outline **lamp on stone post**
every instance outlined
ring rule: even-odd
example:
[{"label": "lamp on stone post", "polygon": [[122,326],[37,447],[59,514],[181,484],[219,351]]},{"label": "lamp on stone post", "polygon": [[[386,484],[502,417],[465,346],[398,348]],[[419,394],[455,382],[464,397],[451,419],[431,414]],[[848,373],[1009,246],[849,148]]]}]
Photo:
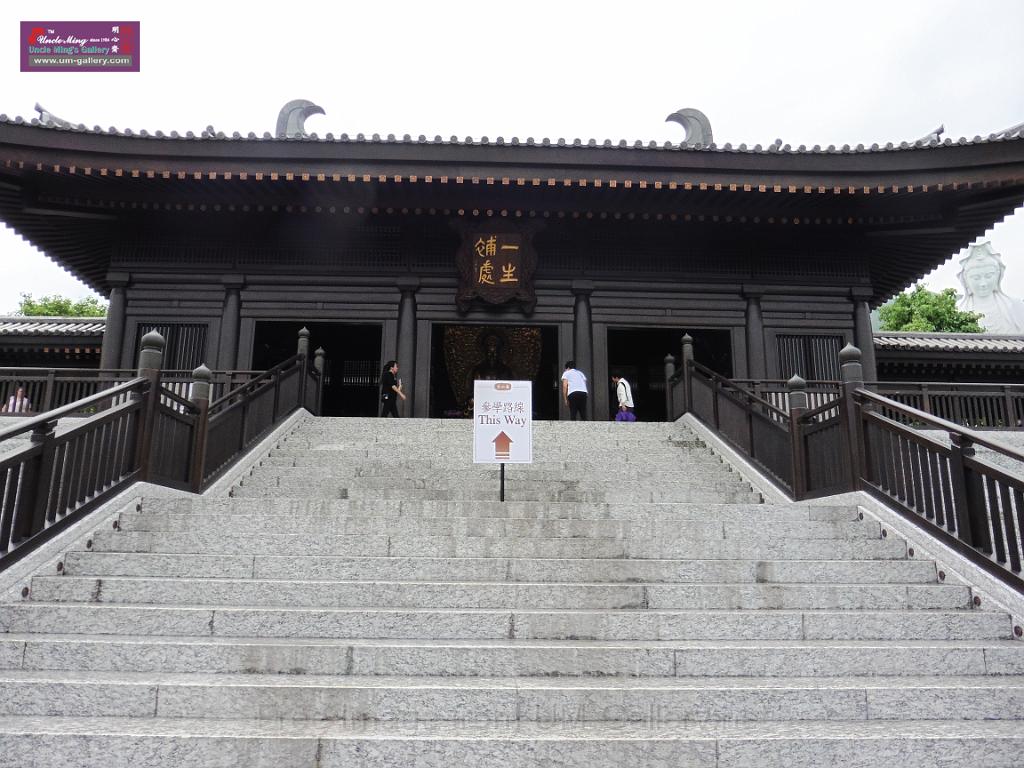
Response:
[{"label": "lamp on stone post", "polygon": [[140,422],[137,435],[136,455],[141,481],[147,481],[150,476],[150,462],[156,407],[159,400],[160,381],[165,341],[162,335],[153,330],[143,336],[138,361],[137,376],[148,380],[143,403],[140,410]]},{"label": "lamp on stone post", "polygon": [[807,381],[795,374],[786,384],[788,394],[789,412],[789,427],[792,463],[792,472],[791,476],[793,497],[797,500],[804,499],[808,491],[808,475],[807,456],[801,419],[808,409]]},{"label": "lamp on stone post", "polygon": [[201,365],[192,372],[192,379],[190,387],[190,401],[196,410],[194,423],[193,442],[189,471],[189,482],[191,490],[197,493],[202,490],[207,444],[208,423],[212,376],[210,369],[206,365]]}]

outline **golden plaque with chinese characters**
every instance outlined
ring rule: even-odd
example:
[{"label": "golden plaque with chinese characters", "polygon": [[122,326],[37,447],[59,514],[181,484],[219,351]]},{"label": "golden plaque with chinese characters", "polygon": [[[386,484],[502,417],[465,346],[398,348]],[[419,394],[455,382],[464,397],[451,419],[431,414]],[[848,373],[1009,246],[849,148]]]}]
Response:
[{"label": "golden plaque with chinese characters", "polygon": [[464,312],[469,310],[474,300],[478,298],[489,304],[502,304],[512,301],[519,301],[527,313],[532,312],[536,302],[533,280],[537,259],[531,241],[532,232],[513,226],[506,222],[496,222],[494,226],[467,227],[462,230],[462,244],[456,257],[460,278],[456,301],[458,308]]}]

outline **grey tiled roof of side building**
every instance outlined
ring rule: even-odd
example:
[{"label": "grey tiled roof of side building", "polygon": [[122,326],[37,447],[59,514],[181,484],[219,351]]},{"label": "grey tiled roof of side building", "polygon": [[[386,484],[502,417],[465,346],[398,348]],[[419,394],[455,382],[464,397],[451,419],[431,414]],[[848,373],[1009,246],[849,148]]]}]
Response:
[{"label": "grey tiled roof of side building", "polygon": [[70,336],[101,335],[105,329],[106,319],[101,317],[54,317],[32,316],[7,316],[0,318],[0,336],[58,336],[65,335]]},{"label": "grey tiled roof of side building", "polygon": [[94,127],[90,129],[83,124],[64,127],[44,122],[37,118],[10,117],[0,113],[0,123],[31,126],[55,131],[110,135],[151,140],[320,142],[394,144],[441,144],[471,146],[496,145],[558,147],[642,149],[670,151],[723,152],[763,154],[859,154],[981,144],[1024,139],[1024,123],[1005,130],[992,133],[985,137],[978,135],[972,138],[918,140],[907,142],[851,146],[847,144],[840,147],[815,145],[809,148],[802,144],[795,148],[778,140],[766,146],[728,143],[690,146],[679,143],[636,140],[632,142],[626,140],[568,139],[501,137],[495,139],[451,136],[448,140],[438,135],[431,138],[421,134],[414,139],[409,133],[402,136],[373,134],[368,137],[361,133],[355,135],[327,133],[323,138],[314,133],[301,137],[279,138],[266,131],[259,137],[254,131],[244,135],[237,131],[229,135],[210,126],[197,134],[191,130],[185,133],[141,130]]},{"label": "grey tiled roof of side building", "polygon": [[876,350],[916,352],[989,352],[1013,354],[1024,354],[1024,337],[1000,335],[906,332],[883,332],[874,333],[874,343]]}]

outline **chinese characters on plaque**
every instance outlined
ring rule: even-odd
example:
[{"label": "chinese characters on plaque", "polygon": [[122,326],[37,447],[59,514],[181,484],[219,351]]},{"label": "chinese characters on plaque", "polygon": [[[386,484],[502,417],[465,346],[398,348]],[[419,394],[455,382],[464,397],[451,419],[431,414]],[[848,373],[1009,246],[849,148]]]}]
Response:
[{"label": "chinese characters on plaque", "polygon": [[500,227],[490,228],[480,228],[463,231],[463,241],[458,256],[460,283],[456,301],[461,311],[468,311],[474,299],[479,298],[490,304],[500,304],[512,301],[521,301],[527,311],[532,311],[535,301],[533,286],[533,274],[536,263],[536,257],[528,238],[523,232]]}]

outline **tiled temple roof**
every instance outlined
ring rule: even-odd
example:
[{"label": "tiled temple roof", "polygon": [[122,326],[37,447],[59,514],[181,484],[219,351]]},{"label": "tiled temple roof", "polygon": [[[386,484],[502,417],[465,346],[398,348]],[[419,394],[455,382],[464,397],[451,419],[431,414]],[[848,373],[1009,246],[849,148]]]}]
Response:
[{"label": "tiled temple roof", "polygon": [[78,336],[101,335],[105,331],[106,319],[101,317],[92,317],[88,318],[76,317],[11,316],[0,317],[0,336]]},{"label": "tiled temple roof", "polygon": [[262,135],[234,132],[229,135],[210,126],[197,134],[191,130],[181,135],[176,131],[119,129],[115,127],[104,129],[99,125],[89,128],[82,124],[66,127],[35,118],[29,119],[0,114],[0,122],[15,125],[29,125],[53,131],[117,136],[149,140],[240,142],[288,142],[445,145],[472,146],[492,145],[595,148],[644,149],[656,151],[709,152],[760,154],[790,154],[841,155],[875,153],[1024,140],[1024,123],[986,136],[963,137],[956,139],[930,136],[913,142],[861,144],[823,147],[819,145],[793,147],[779,139],[768,145],[742,143],[737,145],[729,143],[692,146],[682,143],[643,141],[549,138],[510,138],[466,137],[462,139],[454,135],[445,140],[440,134],[433,137],[389,134],[356,135],[327,133],[323,138],[314,133],[304,136],[282,138],[265,131]]},{"label": "tiled temple roof", "polygon": [[884,331],[874,333],[875,350],[913,352],[986,352],[1016,354],[1024,353],[1024,337],[986,334],[902,332],[890,332]]}]

